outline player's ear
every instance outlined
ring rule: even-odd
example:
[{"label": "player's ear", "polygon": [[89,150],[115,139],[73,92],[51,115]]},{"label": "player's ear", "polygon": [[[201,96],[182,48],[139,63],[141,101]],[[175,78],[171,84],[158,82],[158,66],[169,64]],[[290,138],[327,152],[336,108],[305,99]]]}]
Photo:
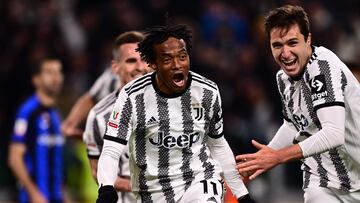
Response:
[{"label": "player's ear", "polygon": [[307,44],[311,45],[311,40],[312,36],[310,32],[308,35],[308,37],[306,43],[309,43]]},{"label": "player's ear", "polygon": [[37,88],[39,86],[40,80],[39,76],[37,73],[36,75],[32,76],[32,83],[35,88]]},{"label": "player's ear", "polygon": [[157,68],[156,64],[152,64],[154,63],[150,64],[150,68],[154,70],[154,72]]},{"label": "player's ear", "polygon": [[111,69],[113,73],[117,73],[118,65],[116,60],[112,60],[111,63]]}]

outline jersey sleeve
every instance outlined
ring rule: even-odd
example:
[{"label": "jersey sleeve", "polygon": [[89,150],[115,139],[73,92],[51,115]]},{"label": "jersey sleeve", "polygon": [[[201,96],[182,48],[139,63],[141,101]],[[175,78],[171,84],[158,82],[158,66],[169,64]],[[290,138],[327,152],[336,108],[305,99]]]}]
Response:
[{"label": "jersey sleeve", "polygon": [[11,142],[24,143],[25,143],[27,134],[29,129],[29,119],[28,112],[22,107],[18,112],[15,119],[13,133],[11,137]]},{"label": "jersey sleeve", "polygon": [[131,120],[132,116],[132,104],[124,88],[123,88],[120,93],[114,105],[110,116],[108,120],[106,132],[104,136],[104,143],[102,151],[99,160],[98,165],[98,169],[97,174],[99,185],[114,185],[115,180],[117,176],[118,167],[119,161],[120,156],[125,153],[127,143],[130,135],[132,131],[132,124]]},{"label": "jersey sleeve", "polygon": [[112,110],[106,126],[106,132],[104,136],[104,139],[110,140],[118,143],[126,145],[130,135],[132,131],[132,124],[133,108],[132,103],[129,97],[124,88],[120,91],[118,98],[117,98]]},{"label": "jersey sleeve", "polygon": [[219,91],[217,89],[215,99],[213,106],[213,115],[210,121],[209,132],[209,136],[213,138],[219,138],[223,136],[223,117],[222,112],[221,99]]},{"label": "jersey sleeve", "polygon": [[322,107],[335,106],[344,106],[344,91],[346,84],[346,80],[345,76],[340,67],[344,65],[340,60],[331,59],[327,61],[323,60],[314,61],[316,68],[312,71],[310,71],[310,75],[309,84],[311,92],[311,96],[314,108],[315,111]]},{"label": "jersey sleeve", "polygon": [[273,149],[278,150],[292,145],[294,141],[294,139],[298,133],[293,124],[289,122],[284,119],[284,121],[268,145],[270,147]]},{"label": "jersey sleeve", "polygon": [[238,198],[239,198],[249,193],[243,182],[238,172],[235,167],[236,163],[234,157],[234,155],[228,143],[224,137],[223,137],[215,139],[211,138],[210,137],[207,141],[211,155],[220,165],[223,171],[223,174],[225,181],[230,188],[233,194]]},{"label": "jersey sleeve", "polygon": [[112,92],[117,88],[119,84],[118,77],[111,72],[111,69],[108,68],[102,73],[92,86],[89,91],[90,96],[94,99],[95,103],[99,101],[107,95]]},{"label": "jersey sleeve", "polygon": [[83,140],[86,146],[88,157],[93,158],[98,158],[100,155],[100,150],[95,138],[95,136],[102,137],[102,135],[100,135],[99,129],[97,124],[96,115],[93,109],[89,112],[89,113],[87,118],[85,130],[83,134]]}]

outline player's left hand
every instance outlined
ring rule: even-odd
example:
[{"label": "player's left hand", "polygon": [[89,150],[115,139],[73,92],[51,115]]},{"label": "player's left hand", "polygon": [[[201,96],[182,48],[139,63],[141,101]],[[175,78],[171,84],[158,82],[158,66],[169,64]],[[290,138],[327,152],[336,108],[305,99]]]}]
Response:
[{"label": "player's left hand", "polygon": [[257,176],[279,164],[280,162],[279,156],[277,155],[276,151],[265,145],[261,144],[254,140],[252,140],[252,143],[259,151],[255,153],[249,154],[245,154],[236,156],[236,160],[240,162],[238,163],[237,163],[236,167],[240,174],[244,174],[248,173],[251,174],[249,178],[251,180],[255,179]]},{"label": "player's left hand", "polygon": [[255,203],[257,202],[253,200],[249,194],[246,195],[242,197],[237,199],[237,202],[240,203]]},{"label": "player's left hand", "polygon": [[118,195],[113,186],[109,185],[105,185],[107,186],[101,186],[98,191],[98,199],[97,197],[96,203],[116,203],[118,200]]}]

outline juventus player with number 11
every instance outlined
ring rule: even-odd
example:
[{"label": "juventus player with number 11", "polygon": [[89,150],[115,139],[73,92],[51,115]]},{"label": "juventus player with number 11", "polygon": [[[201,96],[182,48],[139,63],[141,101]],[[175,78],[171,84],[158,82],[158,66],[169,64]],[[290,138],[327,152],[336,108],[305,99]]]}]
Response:
[{"label": "juventus player with number 11", "polygon": [[290,160],[303,159],[303,187],[305,192],[304,197],[306,203],[319,203],[360,202],[360,127],[359,123],[360,109],[360,85],[352,73],[340,59],[331,51],[323,47],[311,46],[311,35],[309,27],[309,20],[303,8],[296,6],[288,5],[272,10],[265,19],[265,29],[270,39],[270,44],[273,56],[275,60],[281,68],[277,75],[278,88],[282,99],[284,122],[268,146],[263,145],[253,141],[254,145],[260,150],[256,153],[236,156],[238,160],[247,160],[237,165],[240,172],[253,172],[250,179],[279,164]]},{"label": "juventus player with number 11", "polygon": [[234,156],[228,144],[223,135],[223,125],[221,101],[217,85],[213,82],[196,73],[189,71],[189,57],[188,52],[191,47],[191,35],[189,30],[183,25],[153,27],[147,30],[145,39],[139,43],[139,50],[141,56],[150,66],[154,71],[127,84],[120,92],[108,122],[106,134],[104,136],[104,144],[98,165],[99,196],[97,202],[116,202],[116,194],[113,185],[116,178],[117,166],[120,155],[124,153],[125,145],[129,145],[130,166],[132,187],[138,202],[178,202],[182,203],[193,202],[223,202],[223,187],[222,175],[235,196],[242,202],[252,202],[247,190],[236,169]]}]

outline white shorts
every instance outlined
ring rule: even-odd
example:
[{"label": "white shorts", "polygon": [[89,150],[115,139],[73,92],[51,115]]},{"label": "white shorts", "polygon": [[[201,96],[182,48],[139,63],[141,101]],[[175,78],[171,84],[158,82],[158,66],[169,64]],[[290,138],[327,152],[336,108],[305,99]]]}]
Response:
[{"label": "white shorts", "polygon": [[360,191],[350,192],[344,192],[340,190],[331,188],[317,187],[312,186],[314,187],[309,187],[303,190],[305,191],[304,196],[304,203],[337,203],[341,202],[346,203],[351,203],[360,202]]},{"label": "white shorts", "polygon": [[224,185],[222,181],[217,179],[218,178],[212,178],[212,179],[193,182],[192,184],[187,190],[181,199],[179,203],[195,203],[214,202],[219,202],[219,203],[223,202],[224,198]]}]

